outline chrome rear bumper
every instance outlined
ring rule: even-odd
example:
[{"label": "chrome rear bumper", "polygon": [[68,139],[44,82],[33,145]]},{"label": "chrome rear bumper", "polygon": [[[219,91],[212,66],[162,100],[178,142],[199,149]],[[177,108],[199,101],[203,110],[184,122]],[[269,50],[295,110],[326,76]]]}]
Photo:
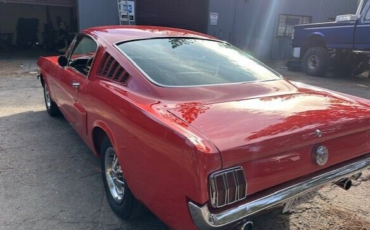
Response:
[{"label": "chrome rear bumper", "polygon": [[207,205],[200,207],[190,201],[188,204],[190,213],[195,224],[200,230],[206,230],[223,229],[239,223],[245,219],[255,214],[273,207],[284,204],[288,200],[306,192],[327,185],[331,184],[341,179],[350,177],[369,168],[370,168],[370,158],[368,155],[367,158],[363,158],[360,160],[354,161],[346,165],[307,179],[304,181],[288,187],[279,190],[270,194],[237,207],[215,214],[211,213]]}]

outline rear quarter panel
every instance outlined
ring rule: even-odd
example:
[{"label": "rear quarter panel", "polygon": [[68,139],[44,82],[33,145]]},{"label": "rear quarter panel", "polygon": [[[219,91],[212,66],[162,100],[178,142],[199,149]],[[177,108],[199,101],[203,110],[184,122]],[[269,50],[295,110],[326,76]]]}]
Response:
[{"label": "rear quarter panel", "polygon": [[[182,135],[173,129],[164,121],[159,118],[160,114],[153,111],[156,103],[151,104],[145,99],[138,99],[137,95],[129,92],[122,86],[118,86],[113,83],[97,79],[93,79],[84,94],[79,96],[88,114],[88,127],[90,135],[94,127],[99,127],[109,132],[114,146],[117,152],[121,166],[128,184],[136,197],[157,216],[171,227],[182,230],[195,229],[187,207],[187,202],[190,198],[193,202],[205,204],[208,200],[208,173],[222,167],[218,153],[206,155],[200,151]],[[92,135],[87,140],[93,149]]]}]

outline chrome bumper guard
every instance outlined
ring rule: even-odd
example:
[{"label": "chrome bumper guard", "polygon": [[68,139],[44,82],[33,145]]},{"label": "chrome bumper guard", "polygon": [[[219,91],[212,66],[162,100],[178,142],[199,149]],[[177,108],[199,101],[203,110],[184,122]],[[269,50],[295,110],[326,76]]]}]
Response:
[{"label": "chrome bumper guard", "polygon": [[188,205],[190,213],[195,224],[199,229],[204,230],[224,229],[233,225],[236,225],[245,219],[259,212],[284,204],[290,199],[305,193],[305,192],[325,186],[344,178],[350,177],[369,168],[370,168],[370,157],[368,156],[367,158],[355,161],[349,164],[310,178],[304,181],[283,189],[277,191],[261,198],[249,202],[240,206],[216,214],[212,214],[209,209],[207,204],[202,207],[200,207],[190,201]]}]

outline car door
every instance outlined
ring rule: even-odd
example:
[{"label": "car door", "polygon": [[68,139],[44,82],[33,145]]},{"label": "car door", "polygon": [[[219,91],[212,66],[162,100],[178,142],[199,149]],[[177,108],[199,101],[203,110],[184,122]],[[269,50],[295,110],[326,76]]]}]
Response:
[{"label": "car door", "polygon": [[81,104],[77,102],[79,92],[85,88],[88,83],[88,77],[89,71],[94,59],[97,49],[97,43],[89,36],[81,34],[77,36],[75,45],[68,56],[68,66],[64,70],[60,78],[61,86],[60,95],[58,95],[59,101],[59,105],[63,112],[66,118],[81,135],[84,131],[86,126],[86,112]]},{"label": "car door", "polygon": [[354,50],[357,51],[366,51],[370,52],[370,5],[370,1],[368,1],[367,4],[364,9],[364,12],[359,20],[356,30],[354,46]]}]

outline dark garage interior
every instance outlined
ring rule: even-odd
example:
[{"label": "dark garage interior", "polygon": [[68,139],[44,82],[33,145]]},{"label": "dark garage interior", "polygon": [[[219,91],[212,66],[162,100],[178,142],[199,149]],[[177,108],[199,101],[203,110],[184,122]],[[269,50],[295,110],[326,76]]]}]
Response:
[{"label": "dark garage interior", "polygon": [[49,1],[43,0],[10,0],[4,1],[0,0],[0,50],[1,56],[7,56],[22,52],[33,53],[47,50],[49,52],[63,52],[78,30],[77,26],[76,5],[75,0],[53,0]]}]

